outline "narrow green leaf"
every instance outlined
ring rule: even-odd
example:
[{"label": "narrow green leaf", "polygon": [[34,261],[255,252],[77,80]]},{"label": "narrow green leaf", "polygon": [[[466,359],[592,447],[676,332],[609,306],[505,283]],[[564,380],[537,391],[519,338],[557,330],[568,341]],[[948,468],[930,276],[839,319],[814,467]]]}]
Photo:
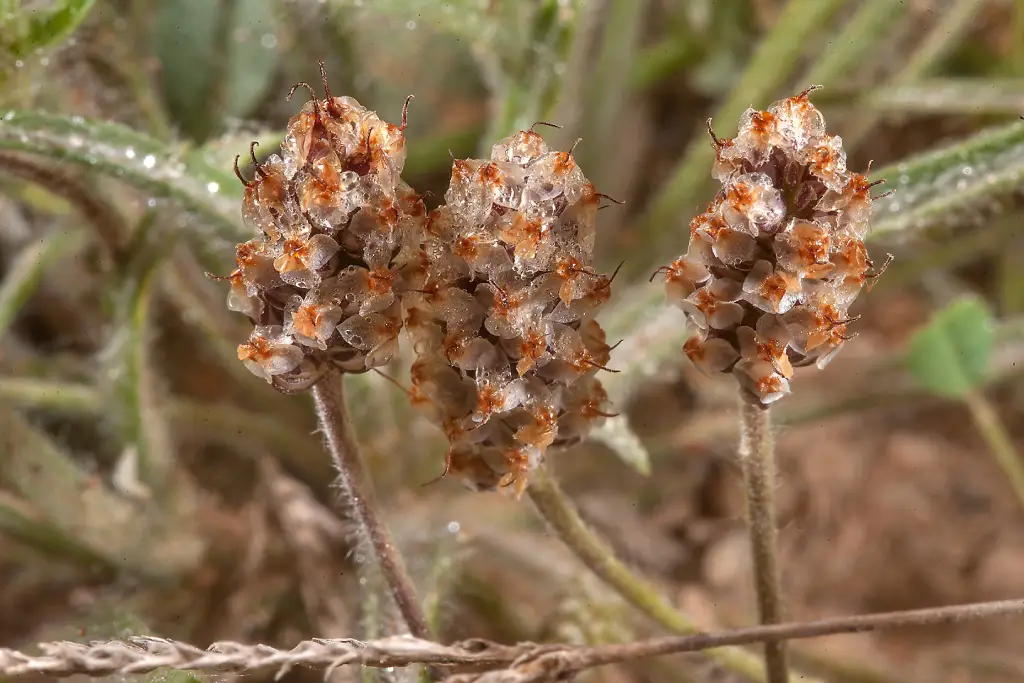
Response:
[{"label": "narrow green leaf", "polygon": [[[590,82],[584,106],[587,113],[582,130],[583,139],[599,141],[615,139],[615,126],[623,107],[629,104],[631,90],[630,75],[637,52],[644,20],[648,13],[648,0],[611,0],[600,48],[593,71],[589,76]],[[592,145],[579,151],[579,162],[583,168],[601,168],[610,165],[607,160],[602,167],[599,156],[600,145]],[[592,180],[599,187],[604,186],[603,179],[599,173]]]},{"label": "narrow green leaf", "polygon": [[908,368],[918,383],[928,391],[943,397],[961,398],[984,382],[994,344],[995,334],[993,320],[986,306],[981,300],[972,297],[957,300],[935,315],[932,321],[915,335],[909,346],[907,357]]},{"label": "narrow green leaf", "polygon": [[124,272],[116,274],[120,281],[112,285],[114,297],[113,333],[102,355],[104,369],[103,373],[113,408],[110,412],[126,452],[125,457],[134,459],[126,462],[137,463],[140,482],[151,490],[162,494],[172,479],[171,474],[174,467],[171,440],[159,403],[158,381],[151,358],[153,339],[150,310],[155,275],[165,256],[172,250],[171,237],[158,230],[155,224],[156,214],[149,212],[137,231]]},{"label": "narrow green leaf", "polygon": [[[959,43],[962,36],[970,28],[985,0],[952,0],[940,15],[938,23],[928,31],[924,32],[921,41],[905,60],[897,71],[887,82],[891,86],[911,84],[928,75],[929,71]],[[849,129],[844,132],[843,138],[848,151],[856,148],[872,130],[882,113],[868,106],[862,110],[862,115],[853,120]]]},{"label": "narrow green leaf", "polygon": [[[331,466],[322,457],[322,443],[301,425],[289,423],[285,426],[270,414],[253,412],[228,404],[198,403],[181,398],[172,397],[167,400],[166,416],[175,430],[194,441],[217,444],[251,454],[269,451],[280,456],[295,472],[301,472],[305,482],[323,481],[331,478]],[[104,416],[108,410],[107,396],[102,392],[84,384],[15,377],[0,377],[0,403],[28,410],[38,410],[60,415],[94,417]]]},{"label": "narrow green leaf", "polygon": [[22,307],[36,289],[45,272],[65,254],[78,247],[83,241],[83,233],[77,231],[72,233],[52,233],[33,245],[24,248],[18,255],[0,286],[0,339],[2,339]]},{"label": "narrow green leaf", "polygon": [[95,4],[95,0],[61,0],[50,4],[46,10],[36,7],[31,10],[17,8],[18,3],[13,7],[0,8],[6,10],[0,13],[0,48],[16,59],[23,59],[36,51],[58,43],[70,35],[81,23]]},{"label": "narrow green leaf", "polygon": [[953,225],[971,221],[973,210],[1007,197],[1024,185],[1024,122],[1018,121],[1004,127],[984,131],[953,145],[923,154],[872,172],[872,178],[886,178],[886,188],[894,190],[893,194],[876,202],[874,226],[870,238],[875,239],[891,233],[908,229],[923,229],[938,225]]},{"label": "narrow green leaf", "polygon": [[900,18],[909,10],[906,3],[889,0],[864,0],[839,32],[829,40],[828,49],[823,51],[819,59],[815,60],[802,81],[807,84],[839,84],[872,55],[872,51],[878,47],[899,23]]},{"label": "narrow green leaf", "polygon": [[[188,542],[189,534],[179,529],[168,535],[153,535],[155,518],[145,510],[119,496],[78,467],[72,458],[50,438],[9,408],[0,407],[0,485],[20,498],[41,517],[28,519],[50,525],[78,545],[104,557],[108,565],[126,568],[152,575],[170,575],[194,563],[199,557],[196,545]],[[167,543],[174,552],[159,553]]]},{"label": "narrow green leaf", "polygon": [[154,50],[161,63],[163,90],[169,110],[182,127],[196,140],[205,140],[221,123],[224,117],[245,118],[266,92],[278,60],[276,25],[272,0],[231,0],[227,2],[212,2],[208,0],[163,0],[158,7],[154,23],[153,40]]},{"label": "narrow green leaf", "polygon": [[909,84],[883,86],[872,91],[864,98],[863,105],[871,111],[882,114],[913,114],[920,115],[943,114],[954,114],[975,116],[985,114],[1001,114],[1016,115],[1024,111],[1024,78],[987,78],[935,78]]},{"label": "narrow green leaf", "polygon": [[117,566],[111,563],[111,558],[81,542],[44,518],[24,500],[4,491],[0,491],[0,533],[24,545],[53,558],[72,562],[88,569],[113,569]]},{"label": "narrow green leaf", "polygon": [[242,192],[241,185],[229,170],[212,167],[199,155],[190,155],[122,125],[31,111],[10,110],[0,116],[0,149],[18,150],[61,161],[70,162],[117,179],[150,194],[155,199],[164,198],[173,200],[203,220],[190,222],[191,231],[212,247],[231,254],[233,244],[245,238],[239,208]]}]

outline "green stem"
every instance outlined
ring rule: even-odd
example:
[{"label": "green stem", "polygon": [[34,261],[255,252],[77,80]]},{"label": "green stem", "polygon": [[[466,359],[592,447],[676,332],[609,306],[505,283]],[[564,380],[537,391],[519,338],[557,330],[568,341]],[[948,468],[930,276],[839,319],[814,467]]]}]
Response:
[{"label": "green stem", "polygon": [[[741,431],[739,457],[743,473],[747,520],[750,536],[753,566],[760,624],[767,625],[783,623],[783,612],[777,551],[777,526],[774,497],[776,475],[774,448],[769,409],[752,403],[741,393],[740,400],[740,417]],[[785,683],[787,679],[786,647],[784,641],[766,642],[764,648],[767,679],[770,683]]]},{"label": "green stem", "polygon": [[[625,599],[646,615],[670,631],[679,634],[692,634],[700,631],[700,627],[669,603],[653,584],[635,574],[618,559],[610,547],[582,520],[574,506],[549,472],[542,468],[532,478],[527,491],[540,515],[562,540],[592,572],[621,594]],[[724,667],[753,681],[765,681],[760,663],[749,652],[733,647],[709,649],[706,654]]]},{"label": "green stem", "polygon": [[394,543],[389,529],[379,514],[370,482],[366,474],[361,454],[350,419],[344,393],[343,376],[335,371],[330,373],[314,386],[313,392],[317,413],[330,455],[339,477],[338,482],[343,505],[352,510],[352,517],[358,528],[358,536],[362,544],[364,538],[375,554],[379,567],[394,600],[406,623],[410,634],[420,639],[430,639],[428,624],[423,608],[403,560]]},{"label": "green stem", "polygon": [[964,397],[964,401],[978,430],[1003,470],[1022,505],[1024,505],[1024,464],[1016,450],[1009,434],[999,418],[996,410],[980,391],[970,391]]}]

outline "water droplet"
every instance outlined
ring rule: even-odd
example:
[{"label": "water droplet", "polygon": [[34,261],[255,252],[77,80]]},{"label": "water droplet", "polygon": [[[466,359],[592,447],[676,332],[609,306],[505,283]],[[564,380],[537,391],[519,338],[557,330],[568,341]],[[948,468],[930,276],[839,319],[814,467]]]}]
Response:
[{"label": "water droplet", "polygon": [[460,526],[459,522],[455,521],[448,522],[447,528],[448,532],[454,534],[459,532]]},{"label": "water droplet", "polygon": [[359,584],[363,586],[365,586],[367,583],[367,579],[364,577],[360,577],[359,580]]},{"label": "water droplet", "polygon": [[21,68],[24,66],[24,62],[22,60],[18,60],[14,63],[17,68]]},{"label": "water droplet", "polygon": [[127,147],[124,152],[125,157],[129,159],[133,159],[137,156],[133,147]]},{"label": "water droplet", "polygon": [[145,168],[150,169],[154,168],[156,163],[155,155],[148,155],[144,157],[142,164]]},{"label": "water droplet", "polygon": [[267,49],[274,49],[277,44],[277,38],[273,33],[269,33],[263,35],[260,40],[261,46]]},{"label": "water droplet", "polygon": [[412,30],[416,29],[416,22],[413,20],[409,20],[406,24],[407,29]]},{"label": "water droplet", "polygon": [[45,57],[44,57],[40,59],[40,64],[44,67],[48,66],[49,64],[49,58]]},{"label": "water droplet", "polygon": [[904,174],[900,176],[899,181],[900,184],[908,184],[910,180],[909,176],[905,174]]},{"label": "water droplet", "polygon": [[365,560],[365,556],[361,554],[355,554],[354,559],[355,563],[360,564],[361,564],[366,561]]},{"label": "water droplet", "polygon": [[156,199],[152,198],[151,198],[147,200],[147,206],[151,208],[155,207],[157,203]]},{"label": "water droplet", "polygon": [[216,194],[219,190],[219,183],[212,181],[207,184],[207,189],[210,194]]}]

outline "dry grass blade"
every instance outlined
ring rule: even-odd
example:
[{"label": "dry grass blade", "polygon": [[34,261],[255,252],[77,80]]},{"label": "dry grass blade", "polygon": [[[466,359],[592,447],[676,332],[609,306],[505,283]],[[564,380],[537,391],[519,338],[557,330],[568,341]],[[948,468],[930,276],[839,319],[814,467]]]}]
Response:
[{"label": "dry grass blade", "polygon": [[13,677],[35,675],[63,677],[79,674],[94,676],[143,673],[164,667],[180,670],[209,671],[239,671],[276,670],[280,673],[297,666],[331,670],[350,663],[370,667],[399,667],[414,664],[457,665],[473,670],[493,670],[475,679],[486,683],[538,681],[601,666],[645,658],[721,647],[916,626],[933,626],[983,618],[1024,613],[1024,600],[1000,601],[745,628],[715,633],[657,638],[632,643],[590,647],[525,644],[505,646],[478,639],[447,646],[407,636],[399,636],[365,642],[351,639],[317,639],[302,642],[287,652],[267,646],[225,642],[215,643],[206,650],[173,640],[142,636],[122,641],[95,642],[87,645],[68,642],[40,643],[41,655],[31,655],[8,649],[0,649],[0,675]]}]

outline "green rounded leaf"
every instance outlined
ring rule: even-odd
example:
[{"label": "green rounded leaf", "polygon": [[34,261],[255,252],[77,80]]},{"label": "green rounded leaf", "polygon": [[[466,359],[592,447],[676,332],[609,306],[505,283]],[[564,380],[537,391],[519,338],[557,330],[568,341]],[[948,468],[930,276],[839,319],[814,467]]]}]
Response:
[{"label": "green rounded leaf", "polygon": [[908,368],[920,385],[936,395],[953,398],[961,398],[984,382],[994,343],[994,326],[992,316],[983,302],[970,296],[956,301],[935,315],[932,321],[917,333],[911,341],[907,358]]}]

